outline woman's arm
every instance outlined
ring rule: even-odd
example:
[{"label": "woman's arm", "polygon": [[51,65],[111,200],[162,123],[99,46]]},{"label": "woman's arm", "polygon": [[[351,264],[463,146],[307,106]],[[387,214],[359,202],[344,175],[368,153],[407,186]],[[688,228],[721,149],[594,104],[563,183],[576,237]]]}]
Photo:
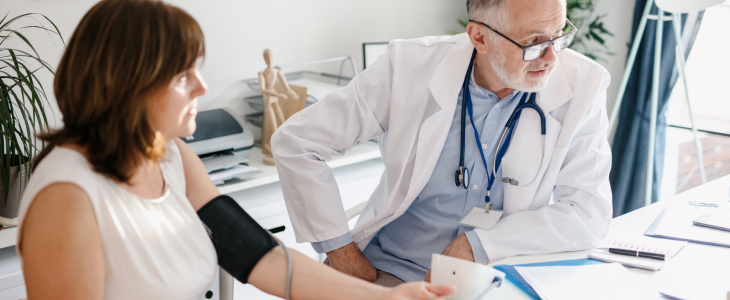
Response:
[{"label": "woman's arm", "polygon": [[[393,289],[381,287],[353,277],[348,276],[309,258],[293,249],[289,249],[292,256],[293,266],[292,285],[291,290],[293,299],[375,299],[402,300],[411,299],[442,299],[437,297],[451,294],[455,291],[455,287],[445,286],[437,286],[422,282],[405,284]],[[180,140],[176,139],[182,158],[189,200],[197,211],[220,194],[210,179],[201,161],[187,145]],[[286,265],[286,258],[282,247],[275,247],[259,260],[248,277],[248,282],[266,292],[283,298],[285,291]]]},{"label": "woman's arm", "polygon": [[89,197],[80,187],[70,183],[55,183],[44,188],[33,201],[21,226],[20,238],[18,249],[23,260],[23,270],[29,299],[39,300],[44,299],[102,299],[104,291],[104,265],[102,244],[98,227]]},{"label": "woman's arm", "polygon": [[[292,298],[300,300],[307,299],[325,300],[330,299],[382,299],[395,300],[418,299],[444,299],[439,297],[455,293],[455,287],[451,286],[437,285],[421,282],[402,284],[395,288],[385,288],[342,273],[309,258],[297,251],[289,249],[293,263],[293,268],[291,292]],[[248,279],[249,283],[270,294],[280,297],[284,297],[285,288],[286,260],[284,252],[281,247],[276,247],[264,256],[256,265]]]},{"label": "woman's arm", "polygon": [[178,138],[176,138],[175,141],[180,151],[182,159],[184,172],[186,183],[186,195],[196,211],[200,210],[203,206],[220,194],[218,190],[211,180],[201,160],[190,148],[187,144]]}]

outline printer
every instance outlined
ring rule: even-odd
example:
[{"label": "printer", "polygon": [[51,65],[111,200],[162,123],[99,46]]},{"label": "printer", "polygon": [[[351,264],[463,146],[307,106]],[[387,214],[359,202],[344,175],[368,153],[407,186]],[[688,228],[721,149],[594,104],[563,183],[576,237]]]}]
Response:
[{"label": "printer", "polygon": [[206,169],[209,173],[241,166],[248,161],[254,142],[253,134],[249,131],[245,130],[240,122],[226,109],[215,109],[198,112],[196,119],[197,128],[193,135],[188,136],[183,139],[186,143],[201,159]]}]

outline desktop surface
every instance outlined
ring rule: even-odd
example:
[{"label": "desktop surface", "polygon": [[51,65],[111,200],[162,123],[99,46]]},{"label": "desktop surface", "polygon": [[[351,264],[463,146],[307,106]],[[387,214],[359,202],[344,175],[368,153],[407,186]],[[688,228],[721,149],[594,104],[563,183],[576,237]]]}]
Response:
[{"label": "desktop surface", "polygon": [[[711,246],[692,243],[688,243],[686,247],[681,251],[660,270],[655,272],[641,269],[629,268],[630,273],[636,276],[636,279],[658,291],[675,293],[679,295],[687,295],[692,299],[727,299],[727,294],[730,288],[730,248]],[[612,220],[609,236],[620,232],[644,235],[644,233],[665,208],[681,208],[691,201],[720,203],[720,207],[715,209],[730,209],[728,193],[730,189],[730,175],[676,195],[671,198],[620,216]],[[592,250],[540,255],[517,256],[489,263],[494,265],[501,264],[513,265],[552,261],[586,258]],[[499,293],[487,299],[532,299],[509,282],[500,289]],[[657,299],[671,299],[657,294]]]}]

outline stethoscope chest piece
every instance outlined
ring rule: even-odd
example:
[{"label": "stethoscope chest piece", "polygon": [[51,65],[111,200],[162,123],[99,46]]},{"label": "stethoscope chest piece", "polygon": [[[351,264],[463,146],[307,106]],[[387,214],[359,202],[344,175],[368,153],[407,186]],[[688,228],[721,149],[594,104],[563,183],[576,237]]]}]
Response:
[{"label": "stethoscope chest piece", "polygon": [[468,189],[467,188],[470,182],[469,172],[468,168],[464,167],[460,167],[455,173],[455,183],[457,187],[464,185],[463,186],[464,189]]}]

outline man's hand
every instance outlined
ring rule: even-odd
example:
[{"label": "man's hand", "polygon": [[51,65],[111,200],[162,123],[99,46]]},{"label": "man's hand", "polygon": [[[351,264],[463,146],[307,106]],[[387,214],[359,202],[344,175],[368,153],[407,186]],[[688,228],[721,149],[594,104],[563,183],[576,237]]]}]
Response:
[{"label": "man's hand", "polygon": [[371,263],[363,254],[353,241],[351,243],[341,248],[328,252],[327,255],[331,267],[345,274],[371,282],[375,281],[377,278],[377,272]]},{"label": "man's hand", "polygon": [[[443,252],[442,254],[448,256],[458,258],[475,262],[475,260],[471,246],[465,234],[461,234],[450,243]],[[425,277],[425,282],[430,282],[431,269],[429,270]]]}]

